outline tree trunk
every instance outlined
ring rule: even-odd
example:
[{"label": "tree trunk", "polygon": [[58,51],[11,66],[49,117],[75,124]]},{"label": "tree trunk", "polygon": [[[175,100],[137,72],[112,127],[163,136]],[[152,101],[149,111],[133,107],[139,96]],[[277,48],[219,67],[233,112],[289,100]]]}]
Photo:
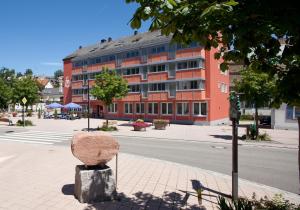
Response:
[{"label": "tree trunk", "polygon": [[298,169],[299,183],[299,190],[298,194],[300,194],[300,117],[296,118],[298,119]]},{"label": "tree trunk", "polygon": [[108,128],[109,127],[108,124],[108,119],[106,117],[106,127]]},{"label": "tree trunk", "polygon": [[255,139],[257,139],[259,134],[259,130],[258,115],[258,109],[256,105],[255,106],[255,121],[256,131],[256,135]]}]

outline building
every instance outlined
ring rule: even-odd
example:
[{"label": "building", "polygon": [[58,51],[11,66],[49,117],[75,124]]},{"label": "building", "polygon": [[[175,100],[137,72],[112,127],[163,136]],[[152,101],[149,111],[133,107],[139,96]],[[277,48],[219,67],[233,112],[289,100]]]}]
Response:
[{"label": "building", "polygon": [[73,53],[63,59],[64,63],[64,103],[74,102],[80,104],[86,109],[87,103],[87,85],[89,80],[89,87],[93,86],[95,75],[101,72],[102,68],[116,69],[117,73],[121,74],[129,83],[129,94],[124,98],[116,101],[109,107],[104,107],[103,103],[92,98],[90,103],[91,107],[91,112],[98,117],[104,115],[112,119],[123,119],[127,120],[132,119],[142,118],[146,120],[151,120],[157,118],[169,119],[175,123],[198,124],[219,124],[228,122],[229,102],[228,103],[229,90],[229,75],[220,71],[218,61],[214,59],[214,54],[217,49],[213,49],[209,52],[195,42],[187,46],[171,43],[171,37],[161,35],[160,31],[139,34],[135,32],[133,36],[122,38],[114,41],[110,38],[103,40],[99,43],[86,47],[81,47]]}]

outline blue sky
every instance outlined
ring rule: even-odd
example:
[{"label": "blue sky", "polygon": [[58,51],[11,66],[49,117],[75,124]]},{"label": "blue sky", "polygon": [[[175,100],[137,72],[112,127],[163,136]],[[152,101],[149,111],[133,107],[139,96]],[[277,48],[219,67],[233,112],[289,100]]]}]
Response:
[{"label": "blue sky", "polygon": [[[0,17],[0,67],[14,68],[18,72],[24,72],[26,68],[31,68],[35,74],[42,75],[52,75],[55,70],[63,68],[62,63],[63,58],[77,49],[79,45],[85,46],[90,44],[94,44],[104,38],[112,37],[114,39],[133,34],[133,32],[128,23],[138,5],[126,4],[124,0],[0,0],[0,6],[1,10]],[[140,32],[147,31],[149,24],[145,23],[139,31]]]}]

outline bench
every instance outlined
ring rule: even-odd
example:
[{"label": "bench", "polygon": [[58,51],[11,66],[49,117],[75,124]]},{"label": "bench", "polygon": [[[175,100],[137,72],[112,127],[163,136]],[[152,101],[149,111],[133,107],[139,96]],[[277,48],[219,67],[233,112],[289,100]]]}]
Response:
[{"label": "bench", "polygon": [[8,125],[13,125],[13,124],[12,120],[11,120],[7,118],[0,118],[0,122],[4,122],[10,124]]}]

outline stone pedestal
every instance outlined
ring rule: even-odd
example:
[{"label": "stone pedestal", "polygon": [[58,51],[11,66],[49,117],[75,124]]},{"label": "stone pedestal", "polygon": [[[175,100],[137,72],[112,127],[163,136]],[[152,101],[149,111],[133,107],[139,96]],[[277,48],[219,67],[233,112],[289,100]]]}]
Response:
[{"label": "stone pedestal", "polygon": [[86,169],[84,165],[76,165],[75,185],[74,189],[75,197],[82,203],[91,203],[96,202],[109,201],[115,199],[116,195],[116,188],[115,179],[113,176],[112,169],[107,166],[102,167],[98,166],[90,166]]}]

